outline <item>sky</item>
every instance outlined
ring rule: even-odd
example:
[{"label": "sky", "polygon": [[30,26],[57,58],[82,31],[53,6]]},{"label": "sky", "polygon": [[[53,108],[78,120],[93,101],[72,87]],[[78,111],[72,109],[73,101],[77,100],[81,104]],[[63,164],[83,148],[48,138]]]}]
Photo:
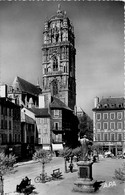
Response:
[{"label": "sky", "polygon": [[101,2],[97,1],[9,1],[0,2],[0,82],[6,84],[11,85],[15,77],[18,76],[36,85],[38,79],[41,86],[42,84],[42,56],[43,32],[44,22],[56,13],[59,2],[61,5],[61,10],[66,11],[67,15],[73,24],[75,36],[76,58],[76,89],[77,95],[75,100],[79,111],[81,107],[91,118],[92,116],[92,109],[94,106],[94,99],[96,96],[100,98],[109,97],[124,97],[124,6],[123,2],[113,1],[105,1]]}]

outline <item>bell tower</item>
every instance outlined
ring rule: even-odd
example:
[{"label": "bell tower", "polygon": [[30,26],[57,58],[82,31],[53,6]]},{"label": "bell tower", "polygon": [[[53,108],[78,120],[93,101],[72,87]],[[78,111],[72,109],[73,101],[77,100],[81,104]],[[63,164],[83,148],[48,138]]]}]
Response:
[{"label": "bell tower", "polygon": [[43,78],[43,89],[42,91],[45,96],[46,103],[45,101],[46,107],[48,104],[51,96],[54,96],[58,98],[74,111],[74,107],[76,104],[76,90],[75,69],[75,54],[76,56],[75,41],[74,30],[73,26],[71,22],[67,16],[66,12],[62,11],[61,10],[60,5],[58,5],[58,9],[56,15],[52,16],[49,20],[45,21],[44,25],[43,38],[42,54],[43,54],[42,62]]}]

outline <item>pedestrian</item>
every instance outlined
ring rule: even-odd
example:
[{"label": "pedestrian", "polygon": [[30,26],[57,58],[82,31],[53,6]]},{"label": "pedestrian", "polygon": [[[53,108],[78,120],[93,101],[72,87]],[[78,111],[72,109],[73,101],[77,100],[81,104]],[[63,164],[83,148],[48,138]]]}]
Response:
[{"label": "pedestrian", "polygon": [[71,174],[73,171],[73,163],[70,163],[69,167],[70,169]]}]

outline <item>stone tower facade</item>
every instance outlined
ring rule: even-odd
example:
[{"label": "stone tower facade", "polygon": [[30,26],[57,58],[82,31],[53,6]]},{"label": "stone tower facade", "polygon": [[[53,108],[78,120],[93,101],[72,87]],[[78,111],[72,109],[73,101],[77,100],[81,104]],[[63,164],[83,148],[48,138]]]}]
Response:
[{"label": "stone tower facade", "polygon": [[45,97],[45,107],[46,105],[47,107],[51,100],[51,97],[57,97],[69,107],[73,110],[74,110],[74,106],[76,105],[76,90],[75,69],[75,54],[76,56],[75,42],[74,29],[72,24],[68,17],[67,18],[66,12],[61,11],[60,9],[60,5],[58,5],[58,9],[56,15],[55,15],[45,22],[44,26],[43,39],[42,53],[43,55],[42,67],[43,73],[43,94]]}]

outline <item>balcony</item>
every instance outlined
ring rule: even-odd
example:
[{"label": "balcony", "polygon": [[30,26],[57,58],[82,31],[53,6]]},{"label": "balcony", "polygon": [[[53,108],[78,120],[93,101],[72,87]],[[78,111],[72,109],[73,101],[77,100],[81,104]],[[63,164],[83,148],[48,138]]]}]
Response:
[{"label": "balcony", "polygon": [[58,133],[63,133],[65,131],[60,127],[53,126],[52,129],[52,131],[57,133],[60,132]]}]

